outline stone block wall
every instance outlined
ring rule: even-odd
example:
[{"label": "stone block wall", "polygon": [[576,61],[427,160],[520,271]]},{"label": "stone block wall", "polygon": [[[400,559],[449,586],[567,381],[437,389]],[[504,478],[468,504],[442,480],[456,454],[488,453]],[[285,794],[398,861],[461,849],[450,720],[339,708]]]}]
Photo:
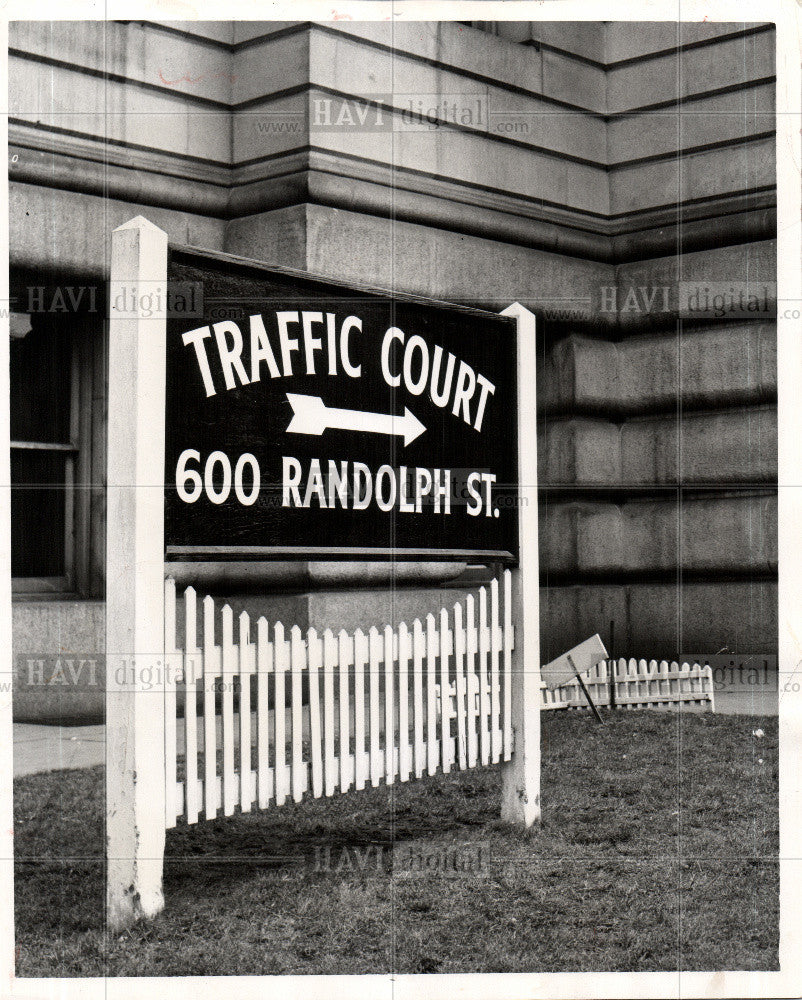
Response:
[{"label": "stone block wall", "polygon": [[[143,213],[178,242],[219,249],[330,276],[497,309],[517,299],[538,314],[543,657],[615,624],[616,653],[674,657],[685,648],[772,653],[777,639],[775,217],[773,26],[760,24],[586,23],[367,23],[17,22],[10,34],[10,209],[12,277],[19,287],[33,274],[67,273],[103,280],[113,227]],[[736,315],[690,314],[682,296],[697,286],[746,284],[764,294],[767,310]],[[335,588],[312,587],[321,619],[337,616]],[[417,110],[436,120],[409,122]]]}]

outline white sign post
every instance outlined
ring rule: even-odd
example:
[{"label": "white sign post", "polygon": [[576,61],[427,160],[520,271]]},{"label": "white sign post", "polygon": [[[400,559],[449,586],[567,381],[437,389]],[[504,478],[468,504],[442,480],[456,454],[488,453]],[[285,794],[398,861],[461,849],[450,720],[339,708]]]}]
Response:
[{"label": "white sign post", "polygon": [[162,876],[165,835],[164,598],[164,458],[167,235],[140,216],[113,231],[111,261],[108,436],[106,654],[107,658],[106,743],[107,843],[107,923],[112,930],[122,929],[142,917],[152,917],[163,908]]},{"label": "white sign post", "polygon": [[519,492],[519,565],[512,572],[513,623],[515,643],[512,668],[512,723],[514,739],[512,760],[503,765],[501,820],[528,828],[541,818],[540,791],[541,754],[540,747],[540,684],[538,504],[536,393],[536,364],[535,315],[517,302],[502,311],[502,315],[513,316],[517,320],[518,450]]},{"label": "white sign post", "polygon": [[[11,584],[11,545],[10,522],[11,498],[10,475],[10,405],[8,320],[3,320],[0,339],[0,481],[3,485],[0,495],[0,635],[5,636],[0,651],[0,902],[0,994],[12,994],[14,965],[14,899],[13,754],[12,696],[13,672]],[[9,296],[7,271],[0,279],[0,292],[6,301]],[[8,253],[5,233],[0,239]]]},{"label": "white sign post", "polygon": [[[157,914],[164,906],[162,882],[166,816],[167,733],[172,733],[165,712],[165,605],[164,601],[166,412],[170,402],[167,387],[168,240],[166,234],[140,216],[112,233],[110,312],[106,645],[107,665],[107,923],[113,931]],[[517,323],[517,455],[507,448],[517,468],[518,567],[512,571],[512,623],[515,631],[510,708],[514,754],[503,770],[502,819],[525,829],[540,818],[540,678],[535,316],[517,302],[502,312]],[[287,432],[320,435],[327,427],[398,434],[397,418],[324,404],[318,396],[285,393],[294,413]],[[402,432],[407,445],[422,435],[424,427],[406,410]]]}]

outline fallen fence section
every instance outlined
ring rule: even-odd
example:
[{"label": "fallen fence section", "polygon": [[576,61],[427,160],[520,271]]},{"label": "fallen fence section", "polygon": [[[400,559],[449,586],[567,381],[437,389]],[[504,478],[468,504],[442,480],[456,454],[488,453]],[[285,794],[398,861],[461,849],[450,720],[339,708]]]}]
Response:
[{"label": "fallen fence section", "polygon": [[[715,711],[713,679],[711,666],[704,665],[640,659],[603,660],[581,675],[595,704],[599,707],[610,706],[610,669],[615,668],[615,705],[625,709],[641,709],[666,710],[680,707],[684,710]],[[578,681],[574,680],[550,690],[543,683],[541,691],[543,709],[588,709],[588,705]]]}]

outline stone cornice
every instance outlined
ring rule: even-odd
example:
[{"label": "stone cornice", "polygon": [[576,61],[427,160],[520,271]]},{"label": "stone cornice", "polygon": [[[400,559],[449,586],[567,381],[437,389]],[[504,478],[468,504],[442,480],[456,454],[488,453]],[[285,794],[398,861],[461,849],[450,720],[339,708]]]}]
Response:
[{"label": "stone cornice", "polygon": [[752,189],[608,217],[398,167],[353,155],[339,154],[307,145],[237,167],[193,157],[86,137],[12,121],[9,125],[9,150],[19,158],[10,168],[10,181],[107,196],[143,205],[154,205],[226,219],[240,218],[284,206],[308,202],[386,216],[594,260],[616,263],[674,252],[679,244],[685,250],[774,236],[776,199],[772,188]]}]

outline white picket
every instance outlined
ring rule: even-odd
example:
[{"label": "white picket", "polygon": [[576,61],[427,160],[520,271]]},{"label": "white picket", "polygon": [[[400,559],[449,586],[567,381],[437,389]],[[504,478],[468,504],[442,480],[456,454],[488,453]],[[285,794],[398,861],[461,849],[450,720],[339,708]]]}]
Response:
[{"label": "white picket", "polygon": [[488,729],[490,710],[488,695],[488,680],[489,634],[487,606],[487,593],[485,587],[481,587],[479,593],[479,617],[478,632],[479,654],[479,703],[480,707],[479,720],[481,760],[482,765],[487,765],[490,761],[490,738]]},{"label": "white picket", "polygon": [[490,679],[491,701],[491,761],[496,764],[500,759],[502,748],[502,735],[500,725],[500,664],[501,642],[499,618],[499,592],[498,581],[495,577],[491,582],[490,589]]},{"label": "white picket", "polygon": [[661,697],[661,701],[663,701],[670,696],[670,690],[668,678],[668,662],[662,659],[658,665],[659,686],[658,687]]},{"label": "white picket", "polygon": [[504,589],[503,608],[503,664],[504,686],[503,721],[503,759],[508,762],[512,755],[512,655],[514,644],[512,617],[512,576],[510,570],[505,570],[503,576]]},{"label": "white picket", "polygon": [[678,700],[681,701],[681,681],[678,670],[678,665],[676,662],[672,661],[669,666],[671,678],[670,682],[672,694],[676,695]]},{"label": "white picket", "polygon": [[478,755],[478,747],[477,728],[479,717],[479,694],[480,684],[476,671],[476,657],[478,649],[475,619],[475,603],[473,595],[467,595],[466,600],[465,626],[466,630],[466,687],[467,713],[466,717],[467,735],[467,747],[468,767],[472,768],[477,765]]},{"label": "white picket", "polygon": [[371,784],[375,787],[379,785],[383,769],[383,764],[380,747],[380,695],[379,686],[382,649],[381,637],[376,627],[371,627],[369,631],[369,718],[370,776]]},{"label": "white picket", "polygon": [[650,703],[656,706],[659,702],[659,680],[657,674],[657,662],[653,659],[648,662],[648,683],[647,690]]},{"label": "white picket", "polygon": [[707,681],[707,690],[709,694],[710,711],[715,713],[715,705],[714,682],[713,678],[712,667],[708,664],[703,667],[703,674]]},{"label": "white picket", "polygon": [[323,679],[324,699],[323,722],[325,747],[324,752],[325,796],[333,796],[337,783],[337,777],[335,753],[334,708],[334,674],[337,663],[337,647],[335,637],[330,629],[326,629],[323,634]]},{"label": "white picket", "polygon": [[457,721],[457,758],[460,769],[465,769],[467,765],[466,738],[466,718],[468,709],[467,689],[465,669],[465,655],[466,647],[462,605],[458,602],[454,608],[454,646],[456,723]]},{"label": "white picket", "polygon": [[661,688],[662,696],[661,703],[664,703],[671,698],[671,683],[669,662],[665,660],[661,660],[659,664],[659,671],[661,678]]},{"label": "white picket", "polygon": [[284,637],[284,625],[278,621],[274,626],[274,664],[275,686],[274,723],[274,740],[276,804],[283,805],[289,792],[287,777],[286,756],[286,696],[285,677],[289,656],[288,647]]},{"label": "white picket", "polygon": [[351,766],[350,743],[350,710],[349,687],[349,668],[354,659],[353,652],[353,640],[344,630],[340,630],[338,638],[339,668],[339,713],[340,735],[340,792],[345,792],[350,788],[353,778],[353,770]]},{"label": "white picket", "polygon": [[187,587],[184,594],[185,648],[185,660],[183,684],[184,700],[185,797],[185,815],[187,823],[192,824],[198,822],[200,805],[198,793],[198,748],[196,686],[196,672],[200,654],[197,645],[197,619],[196,592],[193,587]]},{"label": "white picket", "polygon": [[308,678],[309,682],[309,717],[312,793],[316,799],[323,794],[323,764],[319,676],[322,660],[322,642],[314,628],[310,628],[307,633]]},{"label": "white picket", "polygon": [[450,657],[452,650],[452,636],[449,626],[448,611],[441,607],[439,633],[440,687],[441,737],[441,746],[442,768],[444,773],[449,773],[454,759],[453,742],[450,734],[451,720],[450,677],[449,667]]},{"label": "white picket", "polygon": [[[181,651],[176,644],[177,618],[175,584],[165,581],[165,754],[166,828],[183,815],[189,824],[222,811],[230,816],[239,803],[244,811],[285,802],[289,794],[298,803],[309,790],[315,797],[372,785],[428,774],[511,759],[513,748],[511,717],[511,664],[514,641],[511,610],[511,577],[507,570],[502,578],[503,607],[497,579],[479,590],[478,614],[473,594],[454,606],[453,624],[447,610],[413,622],[411,631],[405,623],[355,633],[308,630],[305,641],[297,624],[291,628],[288,642],[282,622],[276,622],[272,644],[266,619],[258,620],[256,646],[251,644],[249,615],[242,611],[235,643],[232,610],[227,604],[221,608],[221,644],[215,645],[215,606],[210,596],[203,600],[203,649],[197,647],[197,602],[193,587],[184,591],[185,640]],[[594,663],[584,676],[596,705],[609,705],[609,679],[614,680],[619,707],[664,709],[681,704],[714,709],[713,680],[710,665],[624,659]],[[541,709],[587,709],[587,703],[576,680],[552,690],[541,684]],[[185,702],[184,725],[185,782],[177,782],[177,683],[181,684]],[[199,781],[199,724],[196,699],[198,677],[203,681],[203,781]],[[304,760],[303,675],[307,675],[310,759]],[[256,674],[256,770],[252,766],[251,675]],[[234,677],[239,685],[239,728],[234,730]],[[214,702],[222,678],[220,732]],[[217,773],[217,743],[222,743],[222,774]],[[288,712],[291,720],[289,762],[286,725]],[[275,702],[270,722],[271,673]],[[291,691],[287,700],[286,672],[291,672]],[[353,665],[353,694],[349,677]]]},{"label": "white picket", "polygon": [[413,700],[414,750],[414,759],[415,777],[420,778],[423,774],[425,763],[424,719],[423,696],[423,667],[425,648],[425,640],[421,622],[417,617],[413,622],[413,686],[414,696]]},{"label": "white picket", "polygon": [[426,665],[427,687],[427,735],[426,733],[428,774],[433,776],[436,772],[438,760],[436,695],[436,671],[437,636],[434,615],[430,613],[426,617]]},{"label": "white picket", "polygon": [[165,647],[164,664],[164,681],[163,692],[165,717],[164,734],[165,786],[165,825],[167,830],[175,826],[179,810],[177,804],[176,788],[177,778],[177,763],[176,676],[181,658],[176,646],[176,588],[174,579],[167,579],[165,583],[164,598]]},{"label": "white picket", "polygon": [[222,631],[221,636],[222,658],[222,731],[223,753],[223,811],[225,816],[231,816],[237,803],[238,784],[234,764],[234,737],[233,684],[236,668],[237,651],[234,644],[233,629],[233,611],[227,603],[222,609]]},{"label": "white picket", "polygon": [[640,678],[647,670],[647,662],[643,659],[637,661],[631,660],[631,668],[628,675],[628,708],[632,708],[638,704],[641,696],[641,689]]},{"label": "white picket", "polygon": [[294,802],[300,802],[305,790],[305,765],[303,761],[303,717],[302,684],[303,671],[306,665],[306,649],[299,626],[295,625],[291,628],[290,639],[291,692],[291,768],[292,794]]},{"label": "white picket", "polygon": [[359,790],[364,788],[368,775],[368,760],[365,748],[366,727],[365,710],[365,668],[368,658],[368,638],[361,629],[357,629],[354,634],[354,666],[355,688],[354,734],[355,746],[355,787]]},{"label": "white picket", "polygon": [[250,679],[254,669],[255,649],[250,642],[250,617],[244,610],[239,617],[239,678],[240,760],[240,805],[243,812],[251,811],[254,793],[254,786],[251,763],[251,683]]},{"label": "white picket", "polygon": [[[258,804],[260,809],[266,808],[274,794],[274,770],[270,768],[269,748],[270,744],[269,709],[269,680],[272,673],[273,657],[273,648],[268,639],[268,623],[262,615],[257,622],[257,744]],[[275,733],[275,720],[273,727]]]},{"label": "white picket", "polygon": [[409,728],[410,693],[409,688],[409,666],[412,653],[411,639],[406,623],[400,622],[398,629],[399,699],[398,753],[399,759],[399,777],[401,781],[409,780],[412,764],[412,758]]},{"label": "white picket", "polygon": [[385,780],[388,785],[393,784],[396,772],[397,758],[395,747],[395,714],[394,697],[395,679],[394,665],[395,661],[394,652],[394,636],[393,629],[389,626],[385,626],[384,633],[384,645],[383,656],[385,669],[384,676],[385,708],[384,738],[385,760]]},{"label": "white picket", "polygon": [[[628,660],[610,661],[610,669],[616,670],[616,700],[619,707],[629,710],[640,709],[666,710],[679,705],[694,705],[701,709],[715,710],[712,688],[712,673],[708,667],[706,672],[696,665],[675,662],[633,659]],[[543,687],[541,694],[541,708],[546,709],[565,707],[585,709],[587,705],[577,681],[570,681],[551,692]],[[605,675],[607,666],[604,660],[585,673],[584,680],[597,704],[609,704],[608,683]]]},{"label": "white picket", "polygon": [[216,731],[215,694],[219,648],[214,645],[214,604],[211,596],[205,596],[203,603],[203,627],[204,631],[203,654],[203,681],[204,685],[203,706],[204,741],[204,811],[206,820],[215,818],[217,811],[217,776],[216,753],[217,740]]}]

